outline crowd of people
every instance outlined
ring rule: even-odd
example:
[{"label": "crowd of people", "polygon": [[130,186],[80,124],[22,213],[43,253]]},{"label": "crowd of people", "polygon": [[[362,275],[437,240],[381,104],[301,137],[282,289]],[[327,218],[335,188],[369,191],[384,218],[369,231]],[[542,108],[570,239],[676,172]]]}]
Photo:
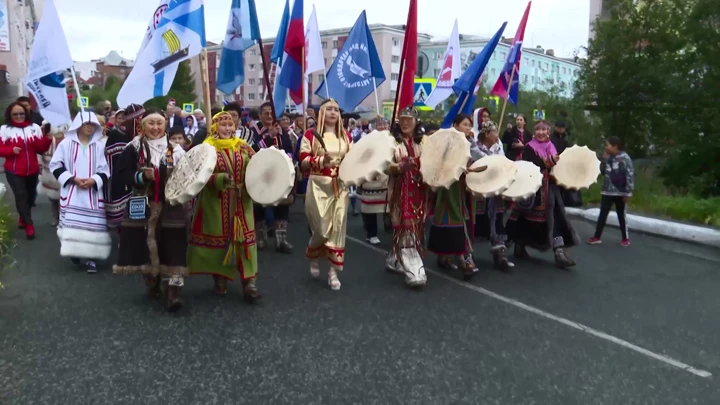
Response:
[{"label": "crowd of people", "polygon": [[[531,199],[511,203],[499,197],[478,198],[467,190],[464,175],[447,189],[432,191],[423,181],[419,165],[425,142],[439,128],[421,123],[414,108],[403,109],[391,127],[385,118],[352,120],[344,116],[332,98],[303,114],[276,114],[270,102],[244,116],[242,107],[232,102],[206,118],[200,109],[187,116],[172,103],[163,111],[133,104],[117,111],[79,112],[69,126],[56,127],[44,122],[23,97],[7,108],[1,132],[0,151],[19,217],[18,225],[30,240],[36,238],[32,212],[38,190],[51,200],[52,220],[61,244],[60,254],[92,273],[97,272],[97,261],[107,259],[114,247],[119,251],[112,271],[117,274],[142,274],[149,296],[163,299],[170,312],[182,308],[181,293],[187,276],[212,275],[216,295],[226,296],[228,281],[240,278],[244,299],[251,304],[262,297],[257,284],[259,251],[267,250],[272,238],[276,253],[292,255],[295,248],[288,242],[289,208],[298,201],[304,203],[310,236],[305,252],[311,277],[320,278],[322,261],[327,261],[327,283],[333,291],[341,288],[340,275],[344,269],[347,216],[361,213],[368,243],[379,244],[378,222],[392,235],[392,248],[386,260],[387,269],[404,275],[410,288],[422,288],[427,282],[424,266],[425,250],[436,253],[439,268],[459,272],[466,281],[480,270],[475,263],[476,239],[486,239],[494,268],[509,272],[515,265],[505,253],[512,244],[515,261],[529,258],[528,248],[553,251],[557,268],[568,269],[577,264],[567,253],[579,240],[565,213],[565,197],[550,173],[567,144],[563,123],[556,123],[552,136],[550,125],[542,120],[529,129],[522,115],[501,135],[487,108],[476,109],[472,116],[458,114],[452,126],[466,136],[471,146],[466,173],[483,171],[486,167],[470,168],[474,162],[486,156],[501,155],[534,163],[542,171],[542,186]],[[255,203],[246,190],[246,168],[257,152],[272,146],[286,154],[296,165],[297,184],[288,198],[272,208]],[[393,160],[387,171],[351,190],[338,177],[338,168],[349,151],[372,131],[388,131],[396,147]],[[604,178],[602,212],[596,234],[587,243],[599,244],[606,216],[614,203],[620,217],[633,189],[632,162],[616,136],[608,139],[602,170]],[[191,202],[172,206],[165,196],[168,179],[189,150],[202,144],[211,146],[218,157],[211,177]],[[623,226],[623,245],[628,246],[627,228]]]}]

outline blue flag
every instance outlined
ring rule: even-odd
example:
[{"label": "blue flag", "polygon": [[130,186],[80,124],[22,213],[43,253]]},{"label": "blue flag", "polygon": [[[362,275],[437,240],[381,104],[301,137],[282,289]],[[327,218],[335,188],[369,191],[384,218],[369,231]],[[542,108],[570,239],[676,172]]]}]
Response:
[{"label": "blue flag", "polygon": [[273,99],[275,111],[278,116],[277,119],[284,112],[287,101],[288,91],[287,87],[281,85],[278,81],[281,72],[283,59],[284,60],[287,56],[284,49],[290,20],[290,13],[289,0],[286,0],[285,6],[278,32],[271,53],[271,62],[276,65],[275,76],[275,81],[273,89]]},{"label": "blue flag", "polygon": [[230,14],[223,46],[217,80],[217,89],[225,94],[232,94],[244,82],[244,52],[258,41],[260,37],[260,32],[255,4],[255,0],[232,0]]},{"label": "blue flag", "polygon": [[375,90],[375,86],[380,86],[386,79],[378,53],[367,24],[366,12],[363,11],[352,28],[341,49],[327,73],[326,79],[314,93],[323,98],[326,94],[324,86],[328,86],[329,96],[337,101],[340,108],[346,111],[352,111]]},{"label": "blue flag", "polygon": [[475,93],[475,89],[505,29],[507,22],[505,22],[477,56],[472,63],[456,82],[453,86],[453,90],[457,95],[457,99],[455,103],[448,113],[441,125],[441,128],[450,128],[455,117],[461,113],[466,114],[471,116],[473,111],[476,97]]}]

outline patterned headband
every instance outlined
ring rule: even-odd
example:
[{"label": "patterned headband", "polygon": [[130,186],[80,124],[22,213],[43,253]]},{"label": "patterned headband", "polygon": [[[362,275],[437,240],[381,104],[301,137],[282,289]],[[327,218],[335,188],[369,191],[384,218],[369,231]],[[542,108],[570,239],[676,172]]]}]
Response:
[{"label": "patterned headband", "polygon": [[166,117],[159,113],[155,113],[155,112],[145,116],[142,120],[143,125],[146,121],[147,121],[151,119],[161,119],[165,121],[166,119]]}]

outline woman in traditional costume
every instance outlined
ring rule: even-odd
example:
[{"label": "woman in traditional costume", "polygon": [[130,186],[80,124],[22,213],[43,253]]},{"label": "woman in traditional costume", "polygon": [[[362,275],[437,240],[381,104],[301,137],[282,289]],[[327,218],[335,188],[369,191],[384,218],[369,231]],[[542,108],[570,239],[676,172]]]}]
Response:
[{"label": "woman in traditional costume", "polygon": [[66,124],[59,127],[53,126],[47,122],[43,122],[43,131],[53,136],[52,143],[48,151],[40,156],[41,171],[37,190],[38,194],[42,194],[47,196],[50,202],[52,216],[51,225],[56,227],[59,223],[60,207],[60,185],[55,177],[49,167],[52,157],[61,141],[64,139],[65,133],[69,127]]},{"label": "woman in traditional costume", "polygon": [[[466,189],[463,175],[459,181],[455,182],[447,189],[438,189],[435,194],[434,214],[428,242],[428,249],[438,255],[438,266],[443,269],[452,270],[461,269],[465,280],[469,280],[478,270],[472,256],[472,241],[474,236],[475,208],[475,198]],[[464,114],[458,114],[453,121],[453,128],[465,134],[471,145],[470,150],[471,158],[467,164],[468,168],[480,156],[477,144],[473,142],[472,123],[470,117]],[[474,172],[480,172],[485,168],[476,168]],[[458,264],[453,263],[453,258],[458,258]]]},{"label": "woman in traditional costume", "polygon": [[227,292],[227,281],[235,279],[237,273],[240,274],[245,300],[251,303],[262,297],[255,286],[258,267],[253,203],[245,187],[246,168],[254,152],[248,143],[234,136],[236,130],[232,115],[226,112],[221,112],[213,117],[209,135],[204,142],[214,147],[217,153],[217,162],[214,173],[197,198],[191,223],[190,236],[188,251],[188,264],[191,274],[211,274],[215,281],[215,294],[225,296]]},{"label": "woman in traditional costume", "polygon": [[124,274],[142,273],[151,297],[161,297],[161,283],[167,294],[168,311],[176,311],[183,307],[180,294],[189,270],[186,265],[187,238],[186,231],[186,216],[183,206],[171,206],[165,199],[165,186],[173,168],[184,155],[184,151],[180,146],[170,143],[165,134],[167,118],[156,110],[149,110],[143,113],[141,134],[133,139],[119,158],[114,169],[115,182],[121,183],[132,192],[121,224],[120,245],[117,264],[113,268],[113,273]]},{"label": "woman in traditional costume", "polygon": [[[476,237],[482,237],[490,240],[492,254],[495,268],[499,270],[507,270],[515,265],[507,260],[505,253],[507,238],[504,221],[505,207],[505,202],[501,196],[486,198],[481,198],[477,200],[476,214],[475,218],[476,220],[474,232]],[[498,147],[499,143],[498,128],[496,124],[489,120],[482,122],[478,138],[478,146],[481,157],[496,155],[503,155],[502,147]]]},{"label": "woman in traditional costume", "polygon": [[111,249],[111,239],[108,233],[103,194],[103,188],[107,183],[110,173],[105,159],[104,146],[102,142],[103,130],[97,116],[91,112],[82,112],[77,114],[70,128],[65,135],[64,141],[59,144],[48,166],[60,185],[60,219],[57,231],[61,246],[60,256],[70,258],[78,265],[84,258],[87,273],[97,272],[95,260],[103,260],[109,257]]},{"label": "woman in traditional costume", "polygon": [[534,138],[526,144],[522,152],[522,159],[533,163],[540,168],[543,176],[542,185],[535,195],[528,200],[522,201],[515,204],[506,225],[508,237],[515,243],[514,256],[518,259],[528,259],[529,255],[526,248],[531,247],[541,251],[553,249],[555,254],[555,262],[557,267],[563,269],[574,266],[575,262],[567,256],[566,249],[578,244],[578,238],[570,222],[565,215],[565,209],[560,191],[550,173],[559,160],[557,152],[549,137],[550,126],[542,120],[535,127]]},{"label": "woman in traditional costume", "polygon": [[422,176],[419,169],[424,137],[417,119],[417,111],[413,108],[406,108],[399,113],[399,123],[393,133],[397,147],[394,154],[393,161],[388,170],[389,209],[393,230],[392,248],[387,258],[386,265],[388,270],[405,274],[406,283],[413,288],[421,288],[426,284],[427,278],[422,260],[424,239],[425,222],[428,191],[422,180]]},{"label": "woman in traditional costume", "polygon": [[328,283],[333,290],[339,290],[341,285],[337,274],[343,270],[344,261],[347,218],[347,211],[349,203],[349,190],[338,178],[339,165],[352,146],[352,139],[343,127],[338,104],[334,99],[327,99],[321,104],[316,128],[307,130],[301,142],[300,157],[301,169],[310,172],[305,202],[306,212],[311,232],[311,237],[306,250],[306,255],[310,260],[311,275],[316,279],[320,274],[319,257],[326,257],[330,263]]},{"label": "woman in traditional costume", "polygon": [[105,188],[106,197],[105,206],[109,227],[114,229],[119,227],[124,215],[127,202],[132,193],[132,188],[128,188],[122,181],[114,181],[117,166],[121,156],[128,143],[141,133],[142,129],[142,117],[145,112],[144,106],[137,104],[131,104],[125,109],[120,111],[116,114],[116,118],[125,119],[108,132],[107,140],[105,142],[105,155],[111,175],[109,181]]}]

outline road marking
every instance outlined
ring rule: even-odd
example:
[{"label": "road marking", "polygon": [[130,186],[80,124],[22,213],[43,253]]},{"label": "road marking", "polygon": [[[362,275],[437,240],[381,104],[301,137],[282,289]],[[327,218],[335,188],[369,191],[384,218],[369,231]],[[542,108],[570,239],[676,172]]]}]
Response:
[{"label": "road marking", "polygon": [[[712,374],[708,371],[697,369],[687,364],[664,355],[653,352],[624,340],[587,326],[552,314],[542,310],[485,289],[465,282],[433,269],[425,267],[426,272],[430,273],[447,281],[505,303],[573,328],[595,337],[608,341],[639,353],[700,377],[707,378],[711,378]],[[347,239],[381,254],[388,255],[387,251],[367,243],[351,236],[346,236]]]}]

